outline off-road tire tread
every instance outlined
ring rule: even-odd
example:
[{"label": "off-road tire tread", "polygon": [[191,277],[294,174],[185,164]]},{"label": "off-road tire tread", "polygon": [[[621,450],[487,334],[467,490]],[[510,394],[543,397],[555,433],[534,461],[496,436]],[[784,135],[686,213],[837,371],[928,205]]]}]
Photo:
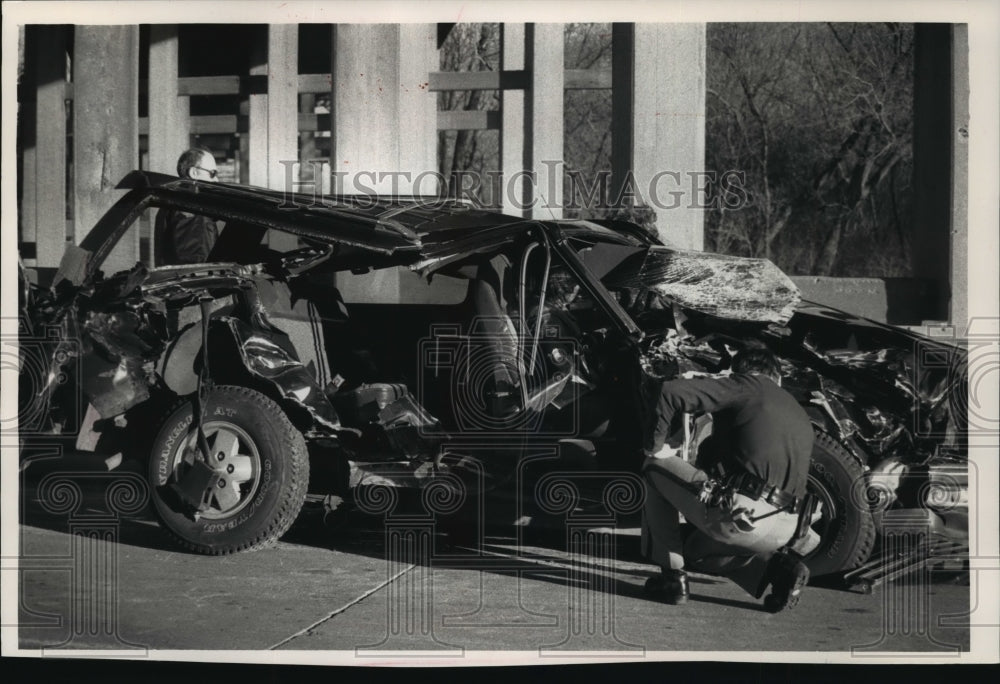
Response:
[{"label": "off-road tire tread", "polygon": [[[859,535],[855,542],[852,552],[847,555],[848,560],[844,563],[841,568],[824,574],[836,574],[845,572],[857,567],[867,560],[873,551],[876,538],[876,529],[874,517],[868,512],[861,515],[862,522]],[[864,473],[863,467],[837,440],[827,433],[817,429],[814,434],[816,444],[821,444],[828,453],[838,454],[842,457],[838,459],[851,476],[853,482],[863,477]],[[850,492],[846,492],[846,498],[850,500]],[[820,576],[819,573],[813,572],[813,576]]]},{"label": "off-road tire tread", "polygon": [[[309,478],[309,460],[307,447],[303,436],[275,401],[255,390],[237,385],[220,385],[213,388],[217,392],[229,392],[241,395],[260,406],[264,410],[275,417],[279,427],[287,437],[284,454],[289,461],[289,474],[290,484],[277,512],[268,526],[258,532],[254,539],[238,544],[212,546],[194,543],[177,535],[161,520],[160,527],[173,543],[188,551],[204,555],[221,556],[244,552],[252,552],[273,547],[288,530],[297,518],[305,501]],[[190,403],[190,399],[182,399],[171,404],[164,414],[164,420],[184,405]]]}]

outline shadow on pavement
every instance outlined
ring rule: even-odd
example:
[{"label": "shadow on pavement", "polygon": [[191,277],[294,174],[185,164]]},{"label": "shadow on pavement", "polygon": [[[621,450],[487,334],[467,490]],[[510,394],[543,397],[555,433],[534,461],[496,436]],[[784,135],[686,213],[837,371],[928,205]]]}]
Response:
[{"label": "shadow on pavement", "polygon": [[[508,520],[487,518],[484,522],[485,537],[482,546],[453,543],[446,532],[434,531],[430,555],[422,561],[436,568],[480,569],[489,572],[508,573],[518,571],[530,571],[534,579],[566,586],[572,582],[605,589],[621,596],[642,598],[642,583],[656,570],[651,566],[636,568],[641,560],[638,536],[605,534],[601,558],[569,551],[565,526],[557,519],[545,520],[542,527],[516,527]],[[159,526],[146,490],[137,488],[125,513],[109,504],[108,492],[120,483],[145,483],[145,474],[140,463],[127,462],[110,472],[102,460],[87,457],[35,458],[20,473],[20,522],[25,526],[72,535],[82,521],[101,521],[112,524],[118,544],[182,554]],[[332,525],[320,504],[308,503],[282,542],[389,561],[386,551],[386,517],[351,509]],[[694,584],[718,584],[721,580],[692,576]],[[560,572],[539,572],[556,567]]]},{"label": "shadow on pavement", "polygon": [[137,464],[125,463],[118,469],[109,472],[103,460],[87,457],[36,458],[21,466],[19,494],[19,521],[26,526],[68,534],[88,524],[110,525],[115,531],[115,539],[122,544],[164,551],[177,551],[157,522],[148,498],[144,474]]},{"label": "shadow on pavement", "polygon": [[[567,532],[566,519],[556,516],[535,516],[541,522],[533,526],[514,526],[508,516],[484,519],[482,543],[465,539],[457,543],[431,520],[432,538],[428,556],[414,560],[435,568],[475,569],[503,574],[521,571],[530,572],[534,579],[563,586],[575,583],[611,592],[619,596],[644,599],[643,584],[657,570],[641,557],[639,536],[601,531],[595,555],[574,548]],[[124,545],[181,553],[158,524],[146,491],[135,496],[146,496],[144,501],[135,501],[127,514],[116,514],[108,509],[108,490],[116,481],[145,482],[145,475],[139,463],[125,463],[110,473],[102,461],[64,459],[40,459],[21,472],[21,500],[20,519],[23,525],[69,534],[81,517],[91,520],[105,516],[116,523],[117,542]],[[386,550],[388,518],[350,508],[332,515],[318,504],[309,502],[281,542],[389,561]],[[690,600],[761,611],[761,603],[714,598],[695,591]],[[57,505],[43,499],[54,494],[51,485],[55,479],[76,484],[76,494],[64,492],[62,498],[77,496],[71,507],[64,499]],[[726,579],[692,574],[689,579],[692,585],[710,586],[728,583]],[[827,579],[821,584],[836,587],[838,579]],[[638,526],[637,516],[624,524]],[[559,572],[539,572],[555,566]]]}]

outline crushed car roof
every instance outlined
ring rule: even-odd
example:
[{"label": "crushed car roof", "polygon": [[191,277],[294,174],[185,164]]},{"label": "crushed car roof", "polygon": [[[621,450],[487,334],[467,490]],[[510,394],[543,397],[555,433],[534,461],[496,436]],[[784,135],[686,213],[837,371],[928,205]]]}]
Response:
[{"label": "crushed car roof", "polygon": [[[790,318],[800,294],[789,278],[770,262],[666,248],[635,224],[617,221],[541,220],[528,219],[482,209],[456,199],[434,196],[314,195],[223,183],[212,183],[135,170],[124,177],[117,187],[130,190],[80,242],[83,277],[92,275],[140,212],[151,206],[164,206],[184,211],[199,212],[227,222],[219,241],[239,241],[241,224],[278,230],[304,238],[353,248],[347,259],[357,259],[359,267],[378,265],[405,265],[421,274],[433,273],[453,262],[509,244],[536,227],[558,242],[583,238],[605,246],[600,251],[623,250],[621,257],[637,257],[641,262],[624,285],[656,285],[656,289],[679,304],[724,318],[784,323]],[[593,253],[582,258],[604,275],[618,258],[596,264]],[[635,267],[635,259],[625,259]]]},{"label": "crushed car roof", "polygon": [[463,243],[480,241],[488,234],[491,241],[500,238],[510,228],[520,232],[533,222],[516,217],[479,209],[461,201],[433,196],[313,195],[222,183],[206,183],[143,171],[133,171],[122,180],[118,187],[124,189],[145,190],[155,199],[183,209],[187,207],[234,218],[246,217],[256,223],[268,225],[307,237],[337,241],[382,252],[419,251],[425,256],[441,243],[450,242],[460,235]]}]

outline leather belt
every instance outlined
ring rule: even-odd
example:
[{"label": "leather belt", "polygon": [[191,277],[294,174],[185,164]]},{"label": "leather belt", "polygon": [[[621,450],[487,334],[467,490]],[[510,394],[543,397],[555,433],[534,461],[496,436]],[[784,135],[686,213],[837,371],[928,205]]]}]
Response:
[{"label": "leather belt", "polygon": [[729,476],[722,481],[724,486],[754,499],[765,502],[781,510],[793,513],[799,513],[804,498],[795,496],[775,486],[771,485],[764,480],[749,473],[739,473]]}]

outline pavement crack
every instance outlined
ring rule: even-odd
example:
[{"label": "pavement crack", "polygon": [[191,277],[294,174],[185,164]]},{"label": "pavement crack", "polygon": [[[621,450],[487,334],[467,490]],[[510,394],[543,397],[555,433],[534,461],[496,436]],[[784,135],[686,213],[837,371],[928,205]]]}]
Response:
[{"label": "pavement crack", "polygon": [[391,577],[342,606],[303,629],[291,635],[274,645],[268,648],[268,650],[275,650],[289,643],[295,639],[304,636],[310,636],[314,630],[335,617],[343,613],[352,607],[358,604],[369,596],[379,591],[416,567],[416,564],[411,564]]}]

